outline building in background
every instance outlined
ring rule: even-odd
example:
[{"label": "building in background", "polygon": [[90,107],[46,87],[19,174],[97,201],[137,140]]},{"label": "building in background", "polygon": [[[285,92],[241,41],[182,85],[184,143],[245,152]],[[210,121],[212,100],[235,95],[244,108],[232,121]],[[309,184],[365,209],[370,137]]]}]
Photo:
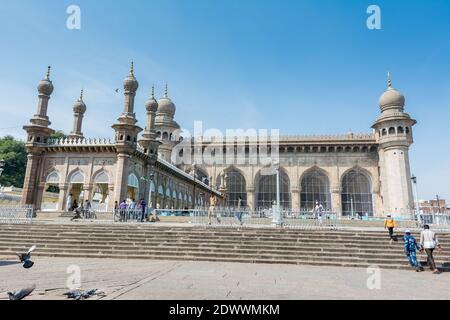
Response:
[{"label": "building in background", "polygon": [[[95,138],[85,138],[82,131],[82,122],[87,109],[82,94],[73,107],[73,129],[68,139],[55,140],[49,139],[53,132],[47,113],[49,100],[54,88],[49,73],[38,85],[39,99],[37,113],[24,128],[27,132],[28,161],[23,193],[22,203],[34,205],[37,210],[49,209],[43,202],[43,195],[48,189],[58,193],[58,202],[54,210],[60,212],[68,210],[66,203],[69,195],[79,201],[90,200],[94,206],[103,210],[113,210],[115,202],[144,198],[154,206],[174,209],[207,205],[211,194],[223,197],[225,206],[236,206],[239,196],[250,209],[271,208],[277,197],[277,182],[275,174],[268,174],[265,165],[252,163],[253,151],[261,152],[259,141],[231,141],[218,145],[213,142],[204,143],[198,151],[193,141],[186,145],[175,119],[176,106],[169,96],[167,86],[163,97],[157,101],[153,91],[145,106],[147,114],[145,131],[138,126],[134,110],[134,100],[138,86],[133,66],[124,81],[124,110],[116,123],[112,126],[115,136],[113,141]],[[333,136],[281,136],[276,152],[279,156],[280,204],[283,208],[295,211],[313,210],[317,201],[328,211],[334,211],[338,216],[361,215],[367,216],[408,215],[414,213],[414,206],[409,159],[409,148],[413,142],[413,127],[417,122],[404,111],[405,97],[393,88],[390,75],[387,88],[379,99],[380,115],[374,120],[371,133],[357,134],[351,133]],[[241,150],[244,157],[230,164],[195,162],[176,165],[174,159],[181,154],[191,153],[193,160],[197,151],[201,153],[211,147],[222,151],[227,158],[235,158]],[[292,115],[293,119],[302,115]],[[183,148],[178,148],[183,141]]]}]

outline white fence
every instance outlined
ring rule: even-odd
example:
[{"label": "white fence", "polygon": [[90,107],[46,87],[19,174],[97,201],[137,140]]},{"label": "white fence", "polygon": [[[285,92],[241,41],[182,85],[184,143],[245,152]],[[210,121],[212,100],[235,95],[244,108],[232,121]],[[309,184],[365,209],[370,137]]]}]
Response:
[{"label": "white fence", "polygon": [[34,211],[32,206],[26,206],[18,205],[16,206],[0,206],[0,224],[15,224],[32,223]]}]

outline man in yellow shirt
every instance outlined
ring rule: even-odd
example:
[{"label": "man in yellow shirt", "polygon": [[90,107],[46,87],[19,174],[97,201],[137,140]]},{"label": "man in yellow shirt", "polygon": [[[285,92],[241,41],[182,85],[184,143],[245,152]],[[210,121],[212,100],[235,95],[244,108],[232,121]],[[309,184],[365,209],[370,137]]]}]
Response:
[{"label": "man in yellow shirt", "polygon": [[392,215],[387,215],[387,219],[384,222],[384,228],[389,230],[390,243],[392,244],[392,243],[394,239],[394,228],[398,227],[397,226],[395,220],[390,216]]}]

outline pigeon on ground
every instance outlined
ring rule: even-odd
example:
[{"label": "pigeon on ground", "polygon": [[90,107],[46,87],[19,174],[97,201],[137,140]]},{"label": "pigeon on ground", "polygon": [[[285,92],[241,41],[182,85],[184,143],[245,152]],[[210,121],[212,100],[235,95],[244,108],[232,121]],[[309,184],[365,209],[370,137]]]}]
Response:
[{"label": "pigeon on ground", "polygon": [[99,296],[105,296],[105,295],[104,291],[97,289],[94,289],[86,291],[80,290],[72,290],[64,294],[65,295],[70,299],[81,300],[87,299],[92,297],[96,295]]},{"label": "pigeon on ground", "polygon": [[19,254],[18,255],[19,258],[22,263],[24,268],[27,269],[31,268],[34,264],[33,260],[32,262],[31,259],[31,254],[36,248],[36,246],[32,246],[28,251],[27,253]]},{"label": "pigeon on ground", "polygon": [[35,285],[31,285],[33,286],[26,288],[14,293],[10,292],[7,293],[9,298],[9,300],[21,300],[28,296],[35,290],[36,286]]}]

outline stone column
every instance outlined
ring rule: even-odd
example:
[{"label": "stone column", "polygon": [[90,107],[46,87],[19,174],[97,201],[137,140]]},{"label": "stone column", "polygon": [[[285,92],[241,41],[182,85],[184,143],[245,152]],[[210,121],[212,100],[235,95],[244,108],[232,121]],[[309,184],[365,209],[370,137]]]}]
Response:
[{"label": "stone column", "polygon": [[38,177],[38,173],[39,163],[40,158],[38,155],[30,154],[29,153],[25,176],[21,204],[24,205],[36,205],[36,189]]},{"label": "stone column", "polygon": [[128,165],[130,156],[126,154],[122,153],[117,155],[116,174],[116,181],[115,186],[114,201],[116,201],[120,204],[121,201],[126,199],[128,186]]},{"label": "stone column", "polygon": [[247,205],[250,210],[255,210],[255,188],[253,187],[248,187],[247,190]]},{"label": "stone column", "polygon": [[87,199],[90,203],[91,202],[92,192],[93,185],[91,184],[87,184],[83,185],[83,192],[84,196],[83,199],[83,204]]},{"label": "stone column", "polygon": [[66,200],[68,188],[68,184],[59,184],[59,190],[60,188],[58,203],[57,210],[60,212],[67,211],[68,208],[66,208]]},{"label": "stone column", "polygon": [[292,210],[295,211],[299,212],[300,210],[300,191],[298,187],[293,187],[291,188],[292,204]]},{"label": "stone column", "polygon": [[115,201],[115,195],[114,193],[115,189],[114,184],[109,184],[108,187],[108,210],[109,212],[113,212],[114,211]]},{"label": "stone column", "polygon": [[331,189],[331,201],[332,209],[337,215],[337,217],[342,217],[342,212],[341,193],[341,188],[338,186],[333,186]]},{"label": "stone column", "polygon": [[36,198],[35,205],[35,210],[40,211],[38,210],[42,210],[42,205],[45,189],[45,183],[41,183],[38,185]]}]

